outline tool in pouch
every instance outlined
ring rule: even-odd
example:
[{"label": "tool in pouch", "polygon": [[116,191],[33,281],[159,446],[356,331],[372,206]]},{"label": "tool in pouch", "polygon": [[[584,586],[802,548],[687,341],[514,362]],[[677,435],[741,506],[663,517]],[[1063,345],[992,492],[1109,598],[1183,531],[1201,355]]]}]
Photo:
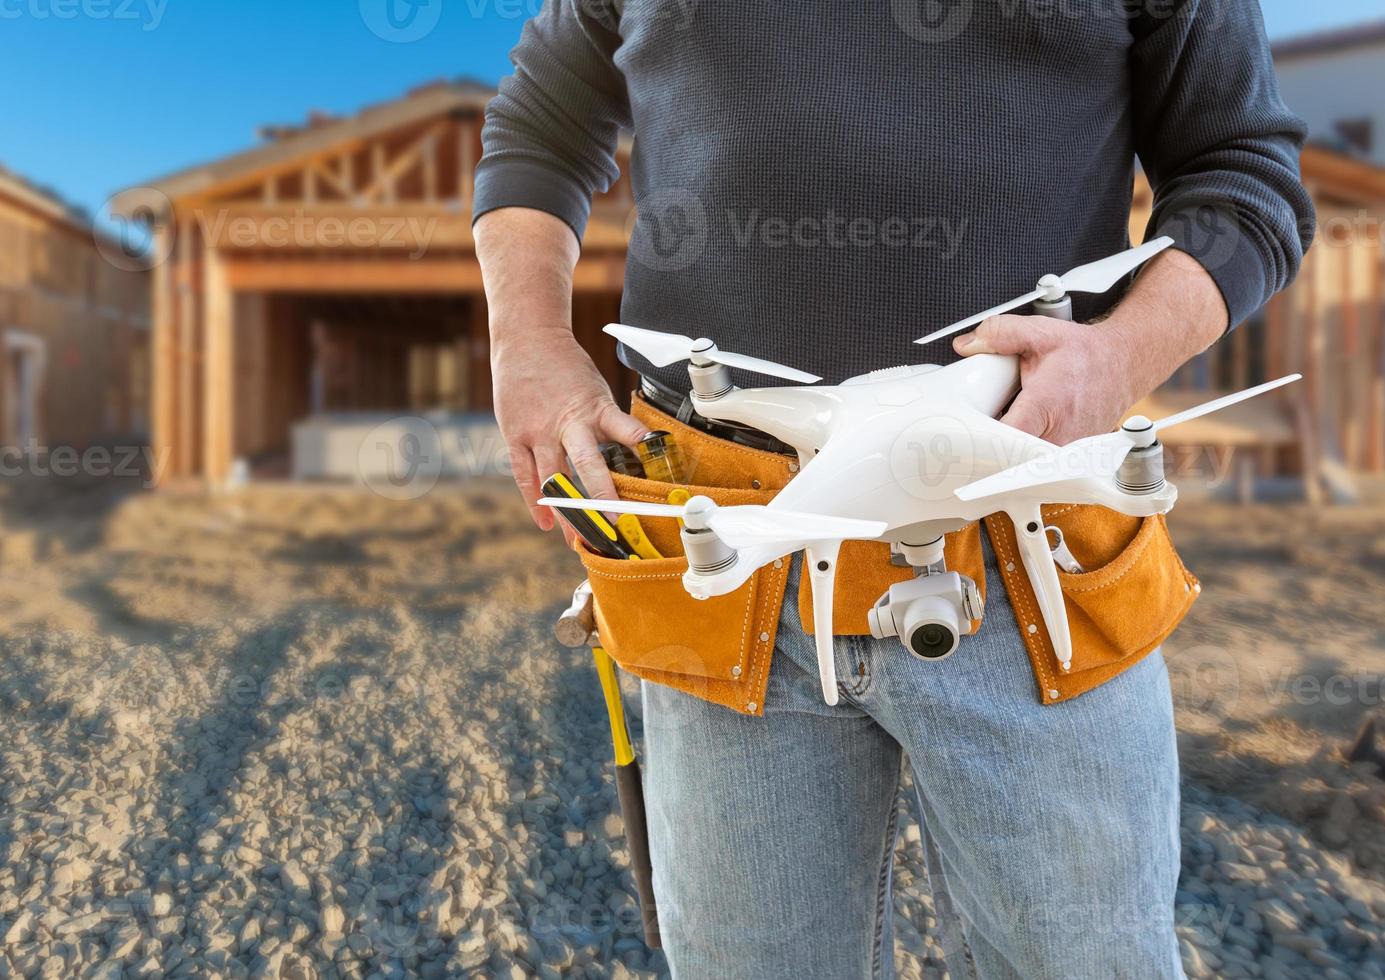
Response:
[{"label": "tool in pouch", "polygon": [[657,430],[648,433],[640,439],[635,448],[643,467],[644,475],[647,479],[676,484],[685,483],[686,469],[681,449],[668,431]]},{"label": "tool in pouch", "polygon": [[616,786],[640,909],[646,944],[653,950],[661,947],[657,906],[652,884],[652,872],[641,773],[629,734],[615,663],[601,646],[596,631],[593,598],[589,582],[584,580],[574,592],[572,604],[559,618],[555,628],[555,637],[566,647],[590,646],[605,701],[612,739]]},{"label": "tool in pouch", "polygon": [[[561,515],[585,543],[595,552],[609,558],[621,560],[639,556],[636,549],[624,538],[617,527],[598,511],[593,509],[562,511]],[[556,497],[585,498],[587,492],[572,479],[561,473],[555,473],[543,482],[543,490],[545,494]]]},{"label": "tool in pouch", "polygon": [[[641,773],[629,734],[615,661],[601,645],[595,624],[594,601],[589,581],[584,580],[574,592],[572,604],[559,618],[554,631],[559,642],[569,647],[590,646],[605,702],[612,743],[616,784],[646,943],[652,950],[662,947],[655,899]],[[662,557],[649,540],[635,515],[623,515],[615,527],[597,510],[560,511],[583,540],[598,553],[627,560],[656,559]],[[558,472],[543,483],[546,494],[583,498],[586,493],[576,481]],[[601,448],[610,467],[620,472],[643,471],[641,462],[628,450],[622,453],[608,447]]]},{"label": "tool in pouch", "polygon": [[1084,572],[1084,568],[1076,559],[1066,544],[1062,530],[1054,525],[1049,525],[1045,527],[1050,543],[1050,548],[1054,562],[1065,571],[1072,574],[1080,574]]}]

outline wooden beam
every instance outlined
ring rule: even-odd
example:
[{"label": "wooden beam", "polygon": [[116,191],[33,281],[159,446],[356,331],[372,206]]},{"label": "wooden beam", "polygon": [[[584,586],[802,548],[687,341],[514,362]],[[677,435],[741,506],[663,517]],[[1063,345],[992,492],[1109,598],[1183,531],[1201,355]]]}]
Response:
[{"label": "wooden beam", "polygon": [[[337,174],[329,169],[326,160],[316,160],[309,164],[308,169],[314,182],[315,191],[318,180],[334,189],[346,202],[352,201],[353,193],[349,181],[349,174],[342,174],[342,165],[339,161]],[[343,156],[340,161],[345,162],[350,158]],[[305,180],[310,179],[305,173]],[[315,201],[316,197],[311,198]]]},{"label": "wooden beam", "polygon": [[375,258],[342,258],[329,261],[279,257],[271,259],[243,259],[227,257],[227,279],[234,290],[262,290],[274,292],[333,293],[464,293],[481,291],[482,285],[479,265],[473,257],[386,261]]},{"label": "wooden beam", "polygon": [[[146,183],[182,204],[188,199],[213,194],[222,195],[259,184],[267,173],[290,172],[300,167],[304,158],[334,155],[349,146],[358,148],[382,134],[400,131],[458,111],[479,109],[489,98],[483,93],[447,87],[421,93],[365,110],[358,115],[271,142],[207,165],[202,165]],[[135,192],[118,195],[113,208],[122,215],[142,199]]]},{"label": "wooden beam", "polygon": [[441,144],[441,140],[434,138],[422,154],[422,168],[423,198],[425,202],[434,203],[438,202],[438,156]]},{"label": "wooden beam", "polygon": [[[377,141],[370,144],[370,156],[371,164],[368,187],[384,179],[387,168],[386,148],[383,142]],[[363,195],[357,195],[352,199],[359,203],[364,200]]]},{"label": "wooden beam", "polygon": [[[365,256],[340,253],[328,260],[310,257],[311,253],[290,253],[264,257],[227,252],[225,258],[231,289],[313,293],[405,293],[410,292],[468,294],[482,291],[483,285],[478,261],[470,254],[440,257],[382,259],[378,252]],[[573,274],[573,291],[609,293],[620,289],[623,266],[617,259],[597,259],[580,260]]]},{"label": "wooden beam", "polygon": [[1370,384],[1364,408],[1368,426],[1367,441],[1366,468],[1373,473],[1385,472],[1385,247],[1378,236],[1369,236],[1368,248],[1370,253],[1369,296],[1368,306],[1371,311],[1371,324],[1366,335],[1373,339],[1367,354],[1369,359],[1368,374]]},{"label": "wooden beam", "polygon": [[483,294],[479,294],[471,299],[470,310],[471,318],[468,333],[468,380],[467,384],[469,408],[474,411],[490,411],[493,407],[493,391],[489,352],[488,307]]},{"label": "wooden beam", "polygon": [[1359,312],[1357,296],[1353,286],[1353,273],[1359,247],[1355,234],[1349,234],[1347,241],[1338,244],[1340,266],[1335,298],[1341,315],[1341,335],[1339,344],[1333,352],[1339,375],[1336,387],[1339,424],[1339,443],[1343,459],[1350,468],[1359,469],[1364,453],[1360,407],[1365,403],[1360,398],[1357,381],[1362,366],[1360,361]]},{"label": "wooden beam", "polygon": [[476,144],[476,127],[472,118],[468,117],[461,120],[459,124],[459,147],[458,151],[459,169],[459,198],[464,211],[470,213],[474,196],[474,174],[477,161]]},{"label": "wooden beam", "polygon": [[153,269],[151,310],[152,326],[149,350],[150,420],[150,443],[154,459],[159,466],[172,463],[177,437],[176,407],[177,345],[176,303],[173,245],[174,228],[171,222],[157,229],[155,254],[165,256]]},{"label": "wooden beam", "polygon": [[382,200],[389,202],[397,200],[397,181],[421,162],[425,156],[433,154],[445,123],[440,121],[423,131],[413,143],[380,170],[379,165],[383,159],[383,145],[378,143],[377,170],[370,185],[363,191],[360,197],[363,202]]},{"label": "wooden beam", "polygon": [[178,294],[177,335],[177,367],[178,375],[176,405],[178,425],[172,475],[191,476],[197,466],[195,443],[197,430],[195,365],[196,361],[195,337],[199,334],[197,291],[198,232],[195,222],[185,218],[179,221],[177,234],[178,264],[176,283]]},{"label": "wooden beam", "polygon": [[203,353],[203,389],[202,476],[214,487],[221,486],[230,473],[234,441],[233,294],[226,273],[225,260],[219,250],[207,249],[204,263],[205,301]]}]

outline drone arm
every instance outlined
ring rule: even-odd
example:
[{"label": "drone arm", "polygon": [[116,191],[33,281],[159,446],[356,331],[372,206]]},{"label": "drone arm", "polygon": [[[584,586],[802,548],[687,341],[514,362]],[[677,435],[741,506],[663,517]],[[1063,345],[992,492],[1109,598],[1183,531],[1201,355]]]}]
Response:
[{"label": "drone arm", "polygon": [[[1015,507],[1007,512],[1014,524],[1020,557],[1035,595],[1040,614],[1056,655],[1064,670],[1070,669],[1072,652],[1070,633],[1061,586],[1049,546],[1042,516],[1038,504],[1026,504]],[[1032,630],[1037,624],[1020,623],[1022,627]]]},{"label": "drone arm", "polygon": [[814,629],[820,681],[825,702],[829,705],[838,704],[838,694],[833,641],[833,606],[836,565],[841,542],[817,542],[806,547],[804,551],[812,592]]},{"label": "drone arm", "polygon": [[773,387],[775,388],[736,389],[714,399],[694,398],[694,406],[699,414],[706,418],[740,423],[760,430],[794,447],[809,457],[826,443],[828,423],[833,402],[821,389],[809,388]]}]

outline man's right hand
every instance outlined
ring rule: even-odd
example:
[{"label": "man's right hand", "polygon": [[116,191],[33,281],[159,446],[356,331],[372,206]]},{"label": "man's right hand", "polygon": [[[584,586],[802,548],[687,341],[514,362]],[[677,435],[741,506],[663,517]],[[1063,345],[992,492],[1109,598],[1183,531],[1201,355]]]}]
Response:
[{"label": "man's right hand", "polygon": [[[474,225],[477,253],[485,280],[490,319],[491,352],[495,413],[508,447],[514,477],[537,525],[546,532],[556,524],[551,509],[537,505],[542,482],[557,471],[567,471],[566,456],[573,470],[591,497],[615,498],[614,487],[598,446],[609,440],[632,446],[647,429],[617,407],[606,381],[573,336],[571,326],[572,272],[579,255],[577,238],[567,224],[549,213],[513,206],[484,214]],[[574,537],[565,522],[563,531],[570,545]]]},{"label": "man's right hand", "polygon": [[[492,349],[495,412],[502,434],[507,442],[514,479],[541,530],[551,530],[556,521],[550,508],[537,505],[542,482],[555,472],[568,470],[564,456],[591,497],[614,500],[616,495],[609,471],[598,447],[600,443],[615,441],[632,447],[649,429],[619,409],[607,384],[593,362],[565,327],[498,331],[499,342]],[[570,544],[573,536],[565,523],[563,530]]]}]

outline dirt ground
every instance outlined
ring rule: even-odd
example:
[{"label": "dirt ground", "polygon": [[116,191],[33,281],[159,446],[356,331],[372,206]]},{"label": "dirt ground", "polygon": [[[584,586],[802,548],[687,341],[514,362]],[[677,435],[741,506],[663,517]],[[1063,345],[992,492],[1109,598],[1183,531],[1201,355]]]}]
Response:
[{"label": "dirt ground", "polygon": [[[222,497],[141,492],[136,485],[46,481],[0,485],[0,720],[0,799],[21,815],[0,823],[0,882],[17,896],[0,902],[1,966],[60,954],[85,964],[82,927],[112,894],[148,902],[172,888],[175,924],[145,914],[89,946],[96,960],[120,946],[127,975],[156,976],[175,944],[185,962],[285,976],[484,972],[488,975],[609,975],[662,971],[662,957],[644,955],[638,939],[581,925],[526,932],[512,923],[586,904],[629,907],[627,854],[607,841],[612,804],[600,699],[583,654],[557,649],[547,631],[581,573],[558,539],[534,532],[508,483],[477,481],[399,503],[353,488],[262,485]],[[1203,812],[1224,795],[1251,805],[1317,867],[1359,871],[1363,925],[1385,913],[1385,785],[1371,762],[1347,767],[1340,751],[1379,705],[1385,666],[1385,507],[1322,510],[1185,502],[1170,520],[1186,562],[1204,583],[1201,601],[1165,648],[1176,695],[1183,767],[1197,790],[1185,807],[1185,843],[1206,831],[1225,864],[1225,808]],[[90,771],[127,767],[132,754],[158,756],[170,773],[148,772],[149,816],[168,838],[143,854],[130,843],[88,897],[69,887],[43,929],[22,917],[47,903],[51,881],[23,871],[36,853],[53,866],[52,881],[71,879],[70,861],[44,833],[53,808],[67,807]],[[318,889],[298,881],[299,809],[314,813],[351,792],[416,836],[369,841],[374,870],[326,862],[353,831],[344,813],[326,822]],[[940,976],[929,906],[897,904],[903,976]],[[396,942],[369,927],[381,887],[408,892],[389,908],[431,917],[429,930]],[[1222,964],[1184,942],[1192,975],[1261,976],[1253,967],[1233,973],[1234,945],[1205,945],[1232,957]],[[1281,976],[1313,976],[1308,960],[1290,952]],[[277,811],[237,785],[266,779]],[[476,933],[483,912],[506,939]],[[1349,944],[1338,951],[1358,966],[1371,958]],[[310,935],[318,946],[296,967],[294,957]],[[244,826],[264,826],[261,843],[246,844]],[[133,871],[149,858],[162,862],[158,875]],[[393,877],[401,864],[413,875],[404,887]],[[1185,877],[1205,858],[1185,856]],[[308,774],[324,789],[290,783]]]},{"label": "dirt ground", "polygon": [[1202,598],[1165,647],[1178,706],[1181,758],[1186,773],[1204,784],[1269,809],[1309,828],[1329,846],[1350,852],[1362,866],[1385,872],[1385,787],[1369,764],[1348,769],[1339,757],[1368,717],[1385,721],[1382,680],[1385,676],[1385,507],[1247,506],[1190,502],[1170,514],[1171,530],[1187,565],[1203,582]]}]

